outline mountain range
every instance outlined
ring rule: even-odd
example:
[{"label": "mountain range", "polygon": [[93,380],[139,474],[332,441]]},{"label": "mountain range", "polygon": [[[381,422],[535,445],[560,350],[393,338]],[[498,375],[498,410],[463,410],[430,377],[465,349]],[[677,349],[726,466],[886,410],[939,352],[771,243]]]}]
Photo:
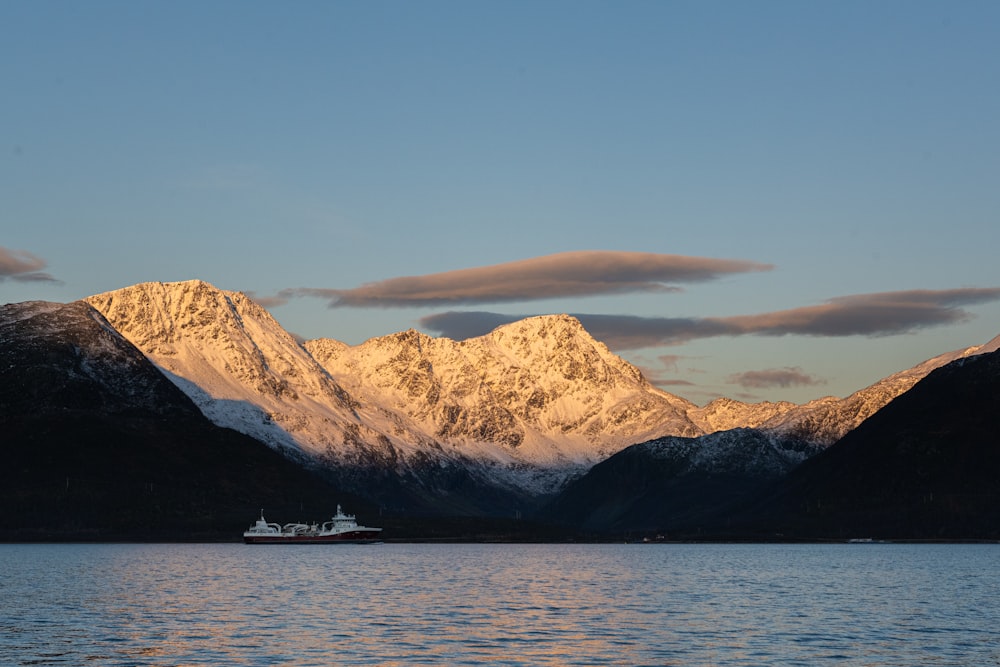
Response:
[{"label": "mountain range", "polygon": [[[0,311],[0,351],[5,357],[0,405],[3,426],[18,424],[17,438],[8,439],[5,455],[52,440],[31,416],[45,412],[51,424],[71,414],[101,415],[104,425],[120,424],[141,397],[143,418],[171,424],[177,420],[157,414],[169,408],[231,437],[243,437],[289,475],[304,474],[318,494],[323,485],[398,515],[504,516],[523,512],[595,530],[654,528],[704,513],[743,493],[758,492],[841,440],[936,368],[998,349],[1000,337],[985,345],[948,353],[889,377],[843,399],[829,397],[803,405],[788,403],[746,403],[722,398],[700,407],[652,386],[637,370],[590,336],[575,318],[564,315],[535,317],[499,327],[487,335],[458,342],[409,330],[352,346],[327,338],[300,343],[249,297],[194,280],[178,283],[145,283],[67,304],[9,304]],[[588,511],[600,469],[620,457],[673,462],[644,467],[647,483],[660,490],[652,495],[603,500],[605,508]],[[698,489],[699,508],[662,510],[670,487]],[[204,453],[208,436],[184,437],[186,444]],[[726,487],[703,481],[710,478],[751,481]],[[241,454],[209,457],[218,465],[241,460]],[[39,358],[26,367],[25,349],[34,349]],[[260,481],[244,480],[250,495]],[[83,389],[73,384],[84,380],[96,386]],[[129,448],[151,449],[136,439]]]}]

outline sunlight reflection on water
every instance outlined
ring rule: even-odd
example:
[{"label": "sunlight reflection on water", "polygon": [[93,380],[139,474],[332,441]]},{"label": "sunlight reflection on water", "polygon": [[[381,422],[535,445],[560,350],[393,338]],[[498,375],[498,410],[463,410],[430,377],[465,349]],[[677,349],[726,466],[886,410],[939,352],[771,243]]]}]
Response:
[{"label": "sunlight reflection on water", "polygon": [[329,665],[333,664],[682,665],[840,664],[855,665],[1000,665],[1000,576],[1000,545],[515,545],[244,546],[234,545],[0,545],[0,654],[12,665]]}]

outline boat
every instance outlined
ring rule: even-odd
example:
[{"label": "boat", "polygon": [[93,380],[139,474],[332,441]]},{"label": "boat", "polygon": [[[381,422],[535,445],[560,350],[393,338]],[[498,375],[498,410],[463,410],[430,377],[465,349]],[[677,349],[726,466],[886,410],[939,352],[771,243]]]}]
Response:
[{"label": "boat", "polygon": [[264,518],[263,509],[259,519],[242,534],[245,544],[316,544],[339,543],[367,544],[380,542],[381,528],[357,525],[356,516],[344,513],[338,503],[336,513],[331,520],[321,524],[289,523],[283,525],[269,522]]}]

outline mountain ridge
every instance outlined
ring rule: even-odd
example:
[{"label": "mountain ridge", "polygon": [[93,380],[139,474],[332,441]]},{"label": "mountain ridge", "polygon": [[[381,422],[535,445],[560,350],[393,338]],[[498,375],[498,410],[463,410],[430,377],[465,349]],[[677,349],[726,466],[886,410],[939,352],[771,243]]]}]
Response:
[{"label": "mountain ridge", "polygon": [[[653,387],[632,367],[589,336],[576,319],[565,316],[542,317],[502,327],[482,338],[459,342],[431,338],[413,330],[376,338],[353,348],[328,339],[300,344],[265,311],[242,294],[219,290],[199,280],[176,283],[144,283],[85,299],[183,388],[214,422],[312,456],[350,457],[349,442],[369,456],[394,450],[406,456],[419,454],[434,458],[447,449],[456,449],[512,472],[540,463],[572,472],[608,453],[655,433],[652,427],[633,437],[636,415],[650,415],[647,421],[662,422],[665,414],[686,434],[698,433],[683,413],[689,404]],[[223,411],[224,401],[238,401],[258,408],[241,414]],[[372,367],[348,392],[341,383],[350,383],[363,359]],[[579,384],[596,382],[609,392],[579,390]],[[541,375],[531,372],[532,363],[552,366]],[[548,403],[552,408],[544,419],[536,418]],[[449,371],[436,376],[434,369],[451,364]],[[532,390],[524,401],[519,394],[526,386]],[[591,405],[599,396],[610,405]],[[333,374],[316,361],[334,365]],[[378,379],[388,375],[392,385]],[[572,343],[572,350],[556,352]]]},{"label": "mountain ridge", "polygon": [[[750,492],[842,438],[937,367],[1000,347],[1000,335],[986,344],[946,353],[879,381],[843,399],[829,397],[806,403],[744,403],[722,397],[701,407],[652,386],[639,371],[592,338],[575,318],[565,315],[537,316],[502,326],[484,336],[460,341],[428,336],[412,329],[351,346],[329,338],[300,343],[249,297],[196,280],[177,283],[144,283],[65,305],[34,302],[4,306],[0,345],[5,350],[30,349],[35,343],[76,353],[74,365],[30,371],[13,362],[6,372],[5,412],[31,411],[25,397],[65,407],[106,403],[115,410],[128,409],[127,395],[135,368],[167,379],[215,426],[249,435],[305,468],[321,471],[327,482],[400,513],[502,516],[536,509],[589,477],[591,490],[602,469],[623,480],[636,473],[649,485],[660,475],[677,476],[666,491],[645,497],[659,503],[692,502],[701,507],[687,518],[693,521],[722,510],[721,500]],[[642,513],[640,500],[628,500],[626,495],[583,522],[596,529],[602,519],[623,525]],[[72,329],[94,329],[84,349],[73,342]],[[115,391],[78,391],[80,378]],[[115,353],[104,363],[98,340]]]},{"label": "mountain ridge", "polygon": [[[538,476],[519,474],[529,468],[561,469],[532,491],[544,493],[592,464],[632,444],[666,436],[693,437],[734,428],[757,428],[828,446],[935,367],[988,346],[947,353],[882,380],[843,399],[828,397],[800,405],[784,402],[751,404],[721,397],[701,407],[654,387],[632,366],[590,336],[577,319],[567,315],[539,316],[504,325],[483,336],[460,341],[431,337],[413,330],[373,338],[353,347],[329,338],[298,343],[268,312],[242,293],[224,291],[200,280],[171,283],[142,283],[85,299],[183,388],[214,422],[255,436],[274,446],[320,458],[354,461],[417,456],[433,459],[473,457],[510,476],[511,484],[529,484]],[[232,401],[244,407],[243,412],[231,412]]]}]

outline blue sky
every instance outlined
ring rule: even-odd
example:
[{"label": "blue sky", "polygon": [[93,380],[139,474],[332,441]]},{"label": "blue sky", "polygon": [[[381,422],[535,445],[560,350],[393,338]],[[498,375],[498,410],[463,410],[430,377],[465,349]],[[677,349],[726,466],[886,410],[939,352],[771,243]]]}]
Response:
[{"label": "blue sky", "polygon": [[0,15],[0,303],[38,299],[68,301],[146,281],[202,280],[257,296],[289,331],[306,338],[329,337],[351,343],[413,327],[433,335],[466,336],[517,316],[569,312],[662,387],[701,404],[719,394],[747,400],[802,400],[848,393],[942,352],[986,342],[1000,332],[1000,3],[992,2],[101,2],[87,2],[5,2]]}]

